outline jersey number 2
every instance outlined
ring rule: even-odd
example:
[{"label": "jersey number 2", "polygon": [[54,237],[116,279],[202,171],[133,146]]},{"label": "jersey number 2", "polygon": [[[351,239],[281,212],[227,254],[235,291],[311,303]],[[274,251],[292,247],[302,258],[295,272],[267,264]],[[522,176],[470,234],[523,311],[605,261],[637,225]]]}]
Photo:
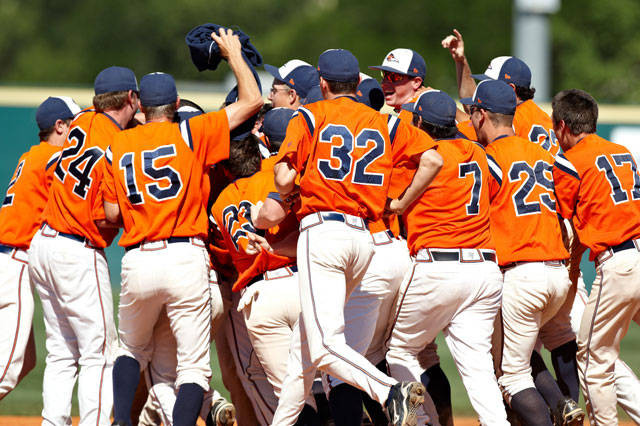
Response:
[{"label": "jersey number 2", "polygon": [[14,197],[15,195],[10,192],[12,187],[16,184],[20,176],[26,160],[22,160],[18,165],[13,179],[9,183],[7,190],[6,196],[3,202],[2,206],[9,206],[13,204]]},{"label": "jersey number 2", "polygon": [[[168,186],[165,185],[161,186],[156,182],[150,183],[145,185],[146,191],[151,197],[157,201],[161,201],[177,197],[182,187],[182,183],[180,175],[178,171],[168,165],[161,167],[156,167],[154,163],[157,159],[177,156],[176,155],[175,145],[165,145],[153,150],[142,152],[142,170],[144,175],[155,181],[161,181],[168,182]],[[132,205],[140,204],[144,204],[144,197],[139,188],[136,179],[134,164],[135,153],[129,152],[121,156],[119,167],[124,173],[126,186],[127,196]]]},{"label": "jersey number 2", "polygon": [[[325,179],[343,181],[351,170],[353,161],[354,137],[350,130],[344,125],[329,124],[321,131],[319,141],[323,143],[331,143],[334,138],[339,138],[341,144],[332,146],[330,159],[318,159],[318,169]],[[374,146],[361,157],[355,160],[352,182],[357,184],[366,185],[382,186],[384,178],[383,174],[367,172],[367,167],[385,153],[385,140],[378,130],[372,129],[363,129],[355,138],[355,147],[366,148],[370,141],[374,142]],[[339,167],[332,167],[331,159],[339,160]]]}]

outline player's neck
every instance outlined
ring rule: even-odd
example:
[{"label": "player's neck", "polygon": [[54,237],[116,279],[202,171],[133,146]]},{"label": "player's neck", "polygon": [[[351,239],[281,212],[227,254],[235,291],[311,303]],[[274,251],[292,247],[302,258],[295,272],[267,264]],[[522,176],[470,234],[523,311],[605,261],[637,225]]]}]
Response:
[{"label": "player's neck", "polygon": [[510,136],[515,136],[515,133],[512,127],[502,126],[494,127],[490,129],[487,129],[486,138],[489,143],[501,137],[505,136],[509,137]]},{"label": "player's neck", "polygon": [[161,116],[163,117],[155,117],[147,119],[146,119],[145,123],[162,122],[168,122],[172,121],[172,120],[165,116]]},{"label": "player's neck", "polygon": [[109,116],[119,125],[121,129],[125,129],[130,121],[130,116],[129,112],[125,111],[121,109],[122,110],[114,110],[104,111],[104,115],[105,114]]},{"label": "player's neck", "polygon": [[355,93],[343,93],[335,94],[330,92],[326,92],[325,100],[330,100],[342,97],[355,97]]},{"label": "player's neck", "polygon": [[562,146],[563,150],[566,151],[572,148],[584,138],[590,135],[592,133],[584,133],[584,132],[577,135],[569,134],[571,133],[567,132],[568,134],[564,135],[564,140]]}]

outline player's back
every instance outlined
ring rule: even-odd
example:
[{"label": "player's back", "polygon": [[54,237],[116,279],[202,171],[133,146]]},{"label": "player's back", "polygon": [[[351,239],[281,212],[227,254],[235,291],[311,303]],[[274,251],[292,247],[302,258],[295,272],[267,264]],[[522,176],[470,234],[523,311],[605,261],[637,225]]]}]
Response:
[{"label": "player's back", "polygon": [[[640,237],[640,177],[634,160],[627,148],[604,139],[594,134],[585,137],[567,152],[556,157],[554,176],[558,179],[570,179],[579,189],[576,200],[567,198],[567,194],[561,191],[557,193],[558,198],[567,200],[562,204],[577,208],[573,222],[581,242],[592,250],[591,259],[608,247],[612,246]],[[563,212],[568,217],[572,212]],[[571,186],[561,185],[563,189]]]},{"label": "player's back", "polygon": [[104,113],[98,113],[93,110],[86,110],[75,118],[71,125],[59,160],[56,166],[49,199],[44,212],[44,221],[57,231],[83,236],[97,247],[107,247],[112,241],[117,232],[100,230],[93,220],[104,219],[100,183],[103,172],[101,160],[114,135],[121,130],[118,124],[110,117]]},{"label": "player's back", "polygon": [[20,157],[17,168],[8,186],[6,195],[0,210],[0,243],[20,248],[27,249],[31,241],[42,221],[42,213],[47,203],[52,178],[56,163],[60,155],[61,147],[52,145],[46,142],[42,141]]},{"label": "player's back", "polygon": [[403,216],[407,235],[407,240],[411,253],[415,254],[420,248],[481,248],[494,249],[489,228],[489,189],[488,185],[489,173],[486,155],[482,146],[466,139],[442,139],[437,141],[438,151],[445,160],[442,169],[420,198],[409,207]]},{"label": "player's back", "polygon": [[537,145],[517,136],[504,136],[490,143],[486,149],[492,179],[490,181],[491,207],[491,231],[497,251],[499,263],[503,265],[514,261],[537,261],[565,259],[569,256],[563,244],[556,208],[552,170],[554,160],[551,154]]},{"label": "player's back", "polygon": [[[276,195],[273,170],[263,170],[249,177],[238,179],[227,186],[222,192],[212,207],[212,213],[216,221],[220,225],[224,240],[239,276],[232,290],[237,291],[244,287],[250,279],[264,272],[296,263],[294,258],[275,254],[271,252],[263,251],[256,255],[246,253],[248,242],[247,232],[260,233],[253,226],[251,219],[251,207],[266,199],[271,194]],[[278,225],[267,230],[264,235],[270,243],[277,242],[290,233],[297,231],[298,223],[294,215],[290,214]]]},{"label": "player's back", "polygon": [[206,238],[207,233],[206,204],[206,195],[202,187],[203,183],[204,161],[197,155],[183,138],[177,123],[167,122],[152,122],[122,132],[115,137],[107,155],[107,161],[112,172],[113,182],[104,181],[115,189],[124,225],[124,231],[119,244],[125,247],[144,241],[152,241],[166,239],[172,237],[195,237]]},{"label": "player's back", "polygon": [[516,108],[513,123],[513,127],[517,136],[521,137],[539,145],[555,157],[560,149],[557,139],[554,132],[551,119],[534,101],[530,99],[519,104]]},{"label": "player's back", "polygon": [[392,162],[392,156],[390,143],[389,116],[380,114],[376,111],[348,96],[342,96],[335,99],[317,102],[299,110],[290,123],[283,146],[285,153],[290,138],[307,138],[306,143],[300,144],[297,156],[308,159],[305,164],[299,164],[303,170],[300,184],[302,205],[298,215],[302,217],[311,213],[321,211],[335,211],[376,220],[382,213],[386,201]]}]

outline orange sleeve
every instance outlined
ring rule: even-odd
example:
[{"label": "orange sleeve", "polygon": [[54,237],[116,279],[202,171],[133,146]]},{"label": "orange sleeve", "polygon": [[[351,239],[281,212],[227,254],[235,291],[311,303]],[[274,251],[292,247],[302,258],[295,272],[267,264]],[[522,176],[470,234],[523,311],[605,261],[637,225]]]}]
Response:
[{"label": "orange sleeve", "polygon": [[103,167],[103,171],[102,190],[103,199],[108,202],[113,204],[117,203],[117,199],[115,187],[115,180],[113,175],[112,166],[112,161],[113,157],[111,147],[110,145],[105,152],[104,161],[101,160],[97,167]]},{"label": "orange sleeve", "polygon": [[580,177],[576,169],[570,161],[562,154],[557,154],[553,169],[553,175],[556,197],[558,213],[563,217],[569,219],[573,217],[575,207],[578,200],[578,194],[580,186]]},{"label": "orange sleeve", "polygon": [[306,122],[299,110],[293,116],[288,125],[286,132],[286,136],[281,146],[277,156],[276,163],[287,161],[300,174],[305,168],[310,152],[309,148],[311,144],[311,134]]},{"label": "orange sleeve", "polygon": [[393,161],[394,167],[404,165],[410,162],[417,164],[419,163],[419,156],[426,151],[437,147],[437,143],[425,132],[411,125],[399,120],[396,130],[391,132],[392,142]]},{"label": "orange sleeve", "polygon": [[184,121],[180,123],[180,130],[183,137],[190,145],[197,157],[203,160],[205,166],[211,166],[229,157],[230,141],[230,132],[228,119],[225,109],[196,116]]}]

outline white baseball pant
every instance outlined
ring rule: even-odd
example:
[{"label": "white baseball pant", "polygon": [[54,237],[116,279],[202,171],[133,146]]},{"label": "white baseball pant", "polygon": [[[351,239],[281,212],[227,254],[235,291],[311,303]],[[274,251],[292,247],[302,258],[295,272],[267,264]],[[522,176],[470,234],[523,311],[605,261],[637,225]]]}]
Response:
[{"label": "white baseball pant", "polygon": [[[442,331],[473,406],[482,424],[508,425],[500,391],[494,373],[491,351],[491,340],[494,327],[494,320],[500,306],[502,287],[502,275],[496,263],[482,260],[477,249],[421,249],[413,260],[413,265],[400,288],[398,312],[388,345],[387,360],[392,376],[400,381],[419,381],[423,370],[417,355]],[[434,426],[438,424],[438,416],[432,400],[427,394],[425,398],[424,413],[419,413],[419,425],[426,421],[425,412]],[[461,253],[462,261],[433,261],[433,252]]]},{"label": "white baseball pant", "polygon": [[[504,281],[502,299],[503,336],[502,375],[499,379],[499,383],[504,392],[508,403],[512,396],[525,389],[535,387],[532,376],[530,361],[541,327],[554,317],[565,304],[571,285],[566,267],[559,261],[551,262],[528,262],[518,263],[504,272]],[[567,311],[566,326],[570,327]]]},{"label": "white baseball pant", "polygon": [[134,358],[139,362],[141,371],[145,369],[152,356],[150,343],[155,325],[164,306],[166,310],[172,332],[175,337],[177,350],[177,362],[175,386],[179,388],[183,383],[195,383],[207,392],[211,375],[209,351],[210,347],[211,313],[209,286],[209,269],[208,254],[201,240],[192,237],[191,242],[168,243],[164,241],[149,242],[126,252],[122,260],[122,284],[119,307],[119,330],[121,345],[120,354]]},{"label": "white baseball pant", "polygon": [[[16,387],[23,368],[29,338],[32,328],[32,323],[34,304],[28,269],[28,256],[27,251],[15,248],[7,252],[0,253],[0,312],[0,359],[0,400]],[[35,357],[35,353],[27,356]]]},{"label": "white baseball pant", "polygon": [[243,313],[250,340],[256,356],[260,362],[277,398],[281,392],[282,383],[286,375],[288,354],[292,336],[292,331],[300,315],[300,303],[298,287],[298,274],[289,267],[284,267],[271,271],[265,272],[264,279],[256,282],[245,288],[238,307]]},{"label": "white baseball pant", "polygon": [[[345,326],[344,333],[347,344],[370,361],[374,366],[384,360],[386,351],[384,344],[391,330],[398,291],[406,273],[411,265],[408,248],[405,240],[393,238],[386,230],[372,235],[374,246],[374,255],[360,284],[354,289],[346,303],[344,310]],[[326,392],[344,382],[332,376],[325,376]]]},{"label": "white baseball pant", "polygon": [[[297,250],[301,311],[298,330],[294,330],[286,378],[272,425],[293,425],[302,408],[304,398],[310,392],[315,374],[318,369],[366,392],[375,400],[382,404],[387,400],[390,389],[397,381],[382,373],[364,357],[346,344],[344,333],[344,307],[351,293],[364,276],[374,253],[373,242],[363,220],[357,217],[338,213],[315,213],[302,218],[300,223],[301,229]],[[344,222],[327,219],[342,215]]]},{"label": "white baseball pant", "polygon": [[43,425],[70,425],[72,394],[77,375],[78,379],[78,395],[80,414],[80,425],[109,425],[113,402],[112,379],[112,369],[117,342],[113,311],[111,285],[106,257],[103,250],[93,248],[85,243],[61,235],[45,224],[33,238],[29,252],[29,274],[42,302],[46,334],[47,355],[43,381]]},{"label": "white baseball pant", "polygon": [[253,406],[256,417],[260,425],[269,425],[273,418],[278,402],[272,387],[260,362],[251,344],[243,313],[237,311],[241,295],[235,291],[232,295],[232,304],[229,310],[227,320],[224,325],[226,337],[231,350],[237,372],[246,394]]},{"label": "white baseball pant", "polygon": [[[621,358],[615,359],[614,370],[615,390],[618,404],[636,424],[640,424],[640,381],[631,369]],[[571,325],[574,331],[578,333],[585,308],[587,304],[589,296],[581,274],[577,283],[577,292],[571,312]]]}]

